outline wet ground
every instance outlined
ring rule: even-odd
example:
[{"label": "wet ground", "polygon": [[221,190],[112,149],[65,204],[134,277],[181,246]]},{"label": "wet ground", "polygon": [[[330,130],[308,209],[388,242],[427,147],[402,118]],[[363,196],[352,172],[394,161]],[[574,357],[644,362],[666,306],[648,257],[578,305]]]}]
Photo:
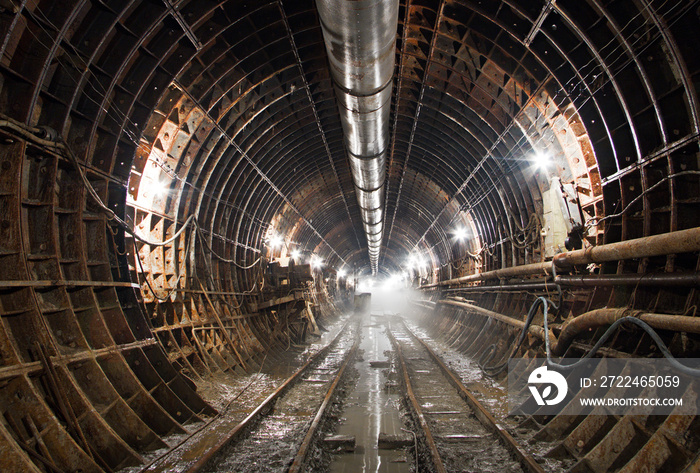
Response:
[{"label": "wet ground", "polygon": [[[377,448],[380,434],[412,439],[411,429],[421,436],[404,402],[393,348],[387,333],[387,322],[396,315],[385,307],[374,306],[371,313],[345,316],[305,349],[287,351],[283,357],[267,362],[260,371],[243,376],[221,373],[198,381],[198,392],[221,413],[218,417],[188,426],[188,433],[169,436],[167,440],[173,452],[166,449],[150,453],[147,460],[153,463],[144,472],[184,472],[207,451],[229,432],[316,352],[330,343],[350,319],[361,318],[352,324],[359,331],[360,345],[319,434],[307,471],[340,473],[371,472],[405,473],[415,471],[415,444],[411,441],[395,448]],[[327,357],[314,366],[304,376],[247,435],[223,451],[204,472],[270,472],[287,470],[336,371],[356,339],[354,330],[346,328],[346,332]],[[411,345],[409,336],[396,331],[405,352],[411,378],[416,380],[415,392],[438,441],[438,448],[448,471],[512,473],[522,471],[493,435],[476,420],[471,412],[418,345]],[[517,423],[507,416],[505,386],[483,375],[477,364],[442,342],[438,334],[429,334],[414,323],[408,322],[412,331],[427,342],[487,408],[517,436]],[[325,445],[322,438],[331,434],[355,437],[355,451],[334,450]],[[529,449],[548,471],[561,471],[557,462],[542,457],[548,446],[536,449],[530,444]],[[137,468],[122,471],[128,473],[142,470]]]},{"label": "wet ground", "polygon": [[380,433],[392,435],[407,435],[400,429],[404,428],[400,406],[400,395],[394,382],[388,378],[390,371],[388,364],[392,346],[385,332],[385,316],[377,314],[364,314],[361,331],[362,337],[360,346],[362,357],[356,359],[357,383],[349,392],[344,402],[344,409],[336,429],[336,434],[354,436],[356,440],[356,447],[354,452],[337,453],[332,456],[329,471],[336,473],[350,473],[371,472],[402,473],[411,471],[411,460],[404,449],[378,449],[377,442]]},{"label": "wet ground", "polygon": [[[276,401],[272,410],[261,418],[247,435],[237,442],[222,449],[203,471],[215,473],[222,472],[242,472],[251,473],[286,472],[294,459],[312,420],[319,408],[332,382],[357,338],[357,324],[353,322],[347,326],[340,339],[324,357],[306,371],[300,380],[289,388],[287,392]],[[281,365],[277,370],[286,371]]]},{"label": "wet ground", "polygon": [[241,376],[220,372],[197,381],[198,391],[202,397],[220,412],[220,416],[187,426],[188,433],[170,435],[164,439],[170,448],[150,452],[144,456],[147,465],[124,469],[119,473],[134,473],[139,471],[176,473],[185,471],[215,444],[224,437],[283,382],[315,353],[332,341],[342,328],[349,316],[342,317],[317,339],[312,340],[304,350],[291,350],[285,353],[284,363],[274,362],[268,359],[261,371]]},{"label": "wet ground", "polygon": [[430,429],[446,472],[518,473],[523,471],[518,462],[514,461],[509,451],[499,440],[490,429],[483,426],[471,409],[452,386],[425,349],[411,337],[398,320],[391,322],[391,330],[397,342],[401,347],[410,379],[416,399]]},{"label": "wet ground", "polygon": [[440,338],[440,334],[431,333],[423,328],[414,321],[405,319],[407,325],[412,332],[426,342],[451,370],[460,377],[461,381],[474,395],[509,431],[546,471],[554,473],[562,473],[572,466],[571,462],[552,457],[548,454],[558,444],[541,440],[535,441],[531,440],[532,430],[518,427],[518,419],[508,415],[508,402],[507,383],[505,379],[491,378],[484,375],[475,360],[462,354],[446,343]]}]

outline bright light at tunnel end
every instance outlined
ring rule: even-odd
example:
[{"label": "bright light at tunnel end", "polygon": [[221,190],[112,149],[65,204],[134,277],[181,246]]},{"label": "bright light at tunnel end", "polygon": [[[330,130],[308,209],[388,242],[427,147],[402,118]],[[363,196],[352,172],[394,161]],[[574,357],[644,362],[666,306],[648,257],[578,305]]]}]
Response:
[{"label": "bright light at tunnel end", "polygon": [[374,278],[363,278],[358,280],[357,289],[358,293],[372,293],[375,287],[375,282]]},{"label": "bright light at tunnel end", "polygon": [[406,274],[393,274],[387,278],[384,282],[382,286],[382,290],[393,290],[398,289],[405,286]]}]

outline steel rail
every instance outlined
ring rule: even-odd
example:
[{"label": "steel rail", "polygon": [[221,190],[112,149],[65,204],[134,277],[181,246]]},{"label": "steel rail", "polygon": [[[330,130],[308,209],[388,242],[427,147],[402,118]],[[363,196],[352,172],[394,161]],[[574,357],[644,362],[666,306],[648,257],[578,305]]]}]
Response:
[{"label": "steel rail", "polygon": [[[424,434],[426,443],[434,466],[437,473],[447,473],[442,461],[433,436],[431,430],[423,413],[420,404],[416,398],[412,385],[401,347],[397,340],[393,335],[391,330],[391,326],[389,323],[387,333],[389,338],[396,351],[398,360],[401,367],[404,384],[406,388],[407,396],[415,413]],[[418,462],[418,457],[415,461]]]},{"label": "steel rail", "polygon": [[305,465],[307,460],[310,449],[315,435],[325,415],[325,411],[333,398],[336,388],[342,378],[346,368],[352,359],[359,345],[360,340],[359,336],[356,336],[356,341],[346,355],[345,360],[329,387],[322,403],[317,412],[297,453],[291,466],[287,473],[300,473]]},{"label": "steel rail", "polygon": [[[483,426],[492,431],[499,437],[502,443],[517,459],[526,470],[531,473],[545,473],[545,470],[536,462],[532,456],[523,449],[513,437],[464,385],[458,376],[454,374],[424,341],[418,337],[408,328],[402,319],[404,330],[427,351],[431,358],[438,366],[450,383],[458,392],[460,396],[469,406],[473,411],[476,417]],[[408,374],[400,349],[400,346],[389,330],[390,338],[397,348],[405,378],[407,378]]]},{"label": "steel rail", "polygon": [[345,333],[350,321],[348,321],[329,344],[328,344],[313,355],[294,373],[261,403],[226,435],[200,456],[198,460],[185,471],[188,473],[196,473],[203,469],[212,459],[220,451],[247,431],[250,426],[261,417],[264,413],[269,411],[276,401],[290,389],[309,368],[319,359],[326,355]]}]

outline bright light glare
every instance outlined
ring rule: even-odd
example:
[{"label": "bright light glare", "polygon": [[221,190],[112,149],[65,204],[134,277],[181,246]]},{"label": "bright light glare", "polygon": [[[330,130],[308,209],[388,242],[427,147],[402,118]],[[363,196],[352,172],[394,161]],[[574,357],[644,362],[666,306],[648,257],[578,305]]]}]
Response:
[{"label": "bright light glare", "polygon": [[167,187],[168,187],[164,182],[158,181],[154,181],[153,186],[153,194],[156,198],[157,197],[161,196],[167,192]]},{"label": "bright light glare", "polygon": [[387,279],[385,281],[382,288],[385,290],[390,290],[399,288],[404,285],[404,275],[398,274],[393,274]]},{"label": "bright light glare", "polygon": [[274,233],[270,236],[269,240],[270,246],[273,248],[279,248],[283,245],[284,241],[282,237],[278,234]]},{"label": "bright light glare", "polygon": [[550,155],[544,152],[537,152],[533,155],[532,160],[535,164],[535,165],[541,169],[545,169],[551,161]]},{"label": "bright light glare", "polygon": [[301,256],[301,252],[297,249],[291,251],[291,258],[295,260],[295,261],[299,261],[299,260]]},{"label": "bright light glare", "polygon": [[455,229],[454,234],[456,239],[460,241],[463,241],[467,236],[467,229],[464,227],[459,227]]},{"label": "bright light glare", "polygon": [[343,269],[341,269],[337,271],[337,276],[338,278],[342,278],[345,277],[346,273],[347,272]]},{"label": "bright light glare", "polygon": [[320,269],[323,265],[323,260],[317,256],[313,255],[310,260],[310,262],[311,266],[315,269]]},{"label": "bright light glare", "polygon": [[375,282],[373,278],[364,278],[366,279],[361,279],[358,283],[357,288],[357,292],[361,293],[365,293],[372,292],[374,288]]}]

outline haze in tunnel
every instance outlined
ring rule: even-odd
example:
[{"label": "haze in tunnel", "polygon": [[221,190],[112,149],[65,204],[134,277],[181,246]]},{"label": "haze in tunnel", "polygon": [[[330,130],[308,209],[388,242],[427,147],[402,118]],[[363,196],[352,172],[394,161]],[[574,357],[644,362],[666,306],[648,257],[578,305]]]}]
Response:
[{"label": "haze in tunnel", "polygon": [[[584,327],[558,346],[570,356],[581,356],[624,309],[649,320],[676,357],[697,357],[700,347],[697,313],[700,239],[700,120],[698,109],[700,2],[693,0],[364,0],[360,2],[276,0],[0,0],[0,407],[18,417],[0,422],[0,469],[42,472],[45,466],[25,449],[27,415],[44,434],[47,454],[60,470],[104,471],[143,463],[143,452],[166,447],[163,439],[215,415],[219,407],[201,393],[208,377],[250,375],[322,333],[352,307],[353,296],[375,280],[374,296],[396,313],[421,306],[421,316],[461,344],[488,323],[501,353],[507,354],[519,326],[538,295],[557,299],[551,334],[556,340],[569,327]],[[635,427],[634,445],[664,444],[665,460],[682,451],[676,472],[695,461],[697,418]],[[643,332],[619,332],[606,346],[606,356],[659,356],[655,343]],[[359,22],[370,51],[348,40],[350,14],[324,14],[351,3],[386,14]],[[544,355],[540,313],[523,353]],[[377,74],[353,75],[352,67],[369,57]],[[399,277],[401,290],[380,287]]]}]

